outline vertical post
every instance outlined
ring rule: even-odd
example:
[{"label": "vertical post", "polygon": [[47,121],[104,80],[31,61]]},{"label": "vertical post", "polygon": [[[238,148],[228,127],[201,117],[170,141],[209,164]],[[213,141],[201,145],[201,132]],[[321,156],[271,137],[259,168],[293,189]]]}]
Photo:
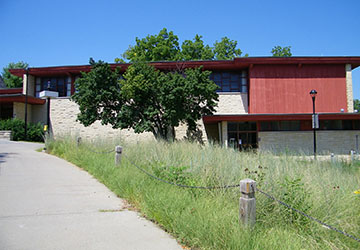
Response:
[{"label": "vertical post", "polygon": [[239,208],[240,216],[240,222],[241,222],[246,226],[254,226],[256,219],[256,201],[255,197],[256,183],[254,180],[249,179],[245,179],[240,181],[240,189],[241,193],[240,202],[240,210]]},{"label": "vertical post", "polygon": [[81,143],[81,137],[78,137],[77,140],[77,147],[79,147]]},{"label": "vertical post", "polygon": [[48,97],[47,100],[47,134],[50,135],[50,97]]},{"label": "vertical post", "polygon": [[356,140],[356,149],[358,156],[359,154],[359,148],[358,137],[360,136],[357,135],[355,136]]},{"label": "vertical post", "polygon": [[28,107],[28,89],[29,79],[28,81],[29,76],[28,71],[28,67],[26,70],[26,79],[25,96],[25,129],[24,127],[25,133],[25,140],[27,140],[27,125],[28,109],[27,111]]},{"label": "vertical post", "polygon": [[116,146],[115,149],[115,165],[119,165],[121,161],[122,149],[122,147],[120,146]]},{"label": "vertical post", "polygon": [[331,153],[331,163],[335,163],[335,160],[334,153]]},{"label": "vertical post", "polygon": [[354,152],[355,153],[352,149],[350,152],[351,163],[352,162],[354,161],[354,154],[355,156]]},{"label": "vertical post", "polygon": [[313,130],[313,145],[314,143],[313,148],[314,146],[313,150],[314,148],[314,159],[316,159],[316,150],[317,152],[316,147],[316,126],[315,122],[316,124],[315,118],[316,120],[315,113],[315,96],[312,97],[313,105],[313,120],[314,118],[313,124],[314,122],[313,127],[314,125]]}]

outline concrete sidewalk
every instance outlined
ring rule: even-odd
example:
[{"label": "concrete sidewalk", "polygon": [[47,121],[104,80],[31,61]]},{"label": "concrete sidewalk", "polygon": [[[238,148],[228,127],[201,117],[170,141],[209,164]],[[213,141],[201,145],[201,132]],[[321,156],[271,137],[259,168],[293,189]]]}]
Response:
[{"label": "concrete sidewalk", "polygon": [[45,250],[70,249],[83,250],[100,249],[152,250],[162,250],[182,249],[175,240],[155,225],[141,217],[136,212],[125,210],[124,202],[113,194],[104,186],[86,172],[63,160],[53,156],[33,151],[43,146],[41,144],[18,142],[12,142],[0,140],[0,250]]}]

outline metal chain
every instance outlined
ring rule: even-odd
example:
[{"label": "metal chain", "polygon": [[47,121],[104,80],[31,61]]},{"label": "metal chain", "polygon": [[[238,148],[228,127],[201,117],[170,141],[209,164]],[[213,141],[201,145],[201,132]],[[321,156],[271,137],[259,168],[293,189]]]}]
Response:
[{"label": "metal chain", "polygon": [[138,166],[131,160],[128,157],[124,156],[131,164],[144,173],[152,178],[157,180],[168,184],[173,185],[180,187],[186,188],[203,189],[226,189],[231,188],[240,187],[240,184],[229,185],[221,186],[212,186],[208,187],[200,186],[196,186],[184,185],[167,181],[153,175],[148,172],[142,168]]},{"label": "metal chain", "polygon": [[359,242],[360,242],[360,239],[354,236],[340,230],[319,220],[289,205],[277,199],[269,194],[266,193],[258,188],[256,188],[257,191],[263,194],[269,198],[294,211],[316,222],[330,229],[342,234]]}]

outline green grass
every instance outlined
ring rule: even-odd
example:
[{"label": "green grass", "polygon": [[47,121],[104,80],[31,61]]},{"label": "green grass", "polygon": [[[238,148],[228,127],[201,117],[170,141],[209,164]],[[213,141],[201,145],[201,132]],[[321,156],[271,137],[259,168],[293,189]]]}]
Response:
[{"label": "green grass", "polygon": [[75,140],[69,138],[61,140],[47,140],[47,147],[52,153],[64,158],[89,172],[120,197],[125,198],[145,216],[156,222],[175,237],[181,243],[195,249],[359,249],[360,243],[309,220],[291,211],[257,192],[257,223],[251,231],[239,224],[239,201],[240,193],[238,188],[223,190],[198,190],[181,188],[157,181],[147,176],[134,167],[127,159],[134,161],[137,165],[166,180],[188,185],[210,186],[215,185],[238,184],[241,179],[251,178],[256,180],[258,187],[308,214],[355,236],[360,237],[360,196],[352,192],[360,188],[359,162],[352,164],[341,162],[333,164],[323,161],[309,161],[302,157],[294,157],[287,155],[276,156],[264,153],[242,153],[212,145],[203,146],[183,142],[171,143],[148,142],[129,145],[122,143],[124,156],[120,167],[114,166],[114,154],[95,154],[89,150],[103,151],[113,148],[115,144],[100,142],[93,144],[83,143],[77,148]]}]

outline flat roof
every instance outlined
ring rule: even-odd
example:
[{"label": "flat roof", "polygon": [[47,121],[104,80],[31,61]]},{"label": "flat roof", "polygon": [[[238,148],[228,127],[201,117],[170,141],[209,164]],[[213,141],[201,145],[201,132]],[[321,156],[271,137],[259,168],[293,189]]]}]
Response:
[{"label": "flat roof", "polygon": [[[194,61],[170,61],[150,62],[150,64],[159,69],[168,70],[179,68],[189,68],[202,66],[207,70],[236,69],[247,68],[256,65],[273,65],[296,64],[300,65],[309,64],[351,64],[353,69],[360,66],[360,56],[346,56],[318,57],[308,56],[306,57],[242,57],[231,60]],[[71,66],[36,67],[28,67],[28,73],[35,76],[56,75],[77,75],[81,72],[89,72],[91,69],[91,65],[75,65]],[[131,63],[108,63],[114,69],[119,67],[121,71],[125,71],[130,64]],[[10,69],[9,71],[14,75],[21,77],[26,73],[26,69]]]}]

